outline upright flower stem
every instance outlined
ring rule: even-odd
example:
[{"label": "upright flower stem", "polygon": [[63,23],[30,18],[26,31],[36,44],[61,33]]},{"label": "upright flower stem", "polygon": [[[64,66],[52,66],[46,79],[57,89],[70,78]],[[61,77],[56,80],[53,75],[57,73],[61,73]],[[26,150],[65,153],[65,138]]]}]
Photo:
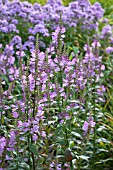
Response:
[{"label": "upright flower stem", "polygon": [[[93,156],[95,159],[96,147],[96,126],[95,124],[94,131],[94,137],[93,150]],[[94,84],[94,122],[96,122],[96,113],[95,106],[96,108],[95,104],[96,95],[95,97],[95,95],[96,91],[95,86]]]},{"label": "upright flower stem", "polygon": [[33,117],[34,119],[37,111],[37,97],[39,94],[38,95],[39,91],[39,85],[37,85],[38,73],[38,54],[39,50],[38,43],[38,36],[37,34],[36,43],[36,53],[35,66],[35,82],[34,95],[34,100],[33,113]]},{"label": "upright flower stem", "polygon": [[[39,96],[38,91],[37,81],[38,75],[38,51],[39,53],[38,46],[38,36],[37,34],[36,45],[36,52],[35,67],[35,82],[34,95],[34,99],[33,103],[34,101],[33,106],[33,117],[35,120],[35,118],[37,111],[37,101],[38,103],[37,98],[38,94]],[[35,167],[35,156],[32,152],[32,156],[33,170],[37,169]],[[32,136],[31,137],[31,143],[33,143]]]},{"label": "upright flower stem", "polygon": [[1,118],[0,116],[1,119],[0,124],[2,124],[3,115],[2,114],[2,109],[3,101],[3,97],[2,92],[3,94],[2,83],[2,79],[0,75],[0,114]]},{"label": "upright flower stem", "polygon": [[72,160],[70,162],[70,170],[74,170]]},{"label": "upright flower stem", "polygon": [[[29,110],[28,106],[29,104],[29,97],[30,99],[29,92],[29,82],[28,77],[29,73],[28,75],[29,71],[29,57],[27,60],[27,70],[26,74],[27,82],[26,95],[26,110],[27,122],[29,118],[28,112]],[[30,158],[32,153],[31,152],[29,148],[30,140],[30,135],[28,137],[28,142],[27,140],[28,144],[29,160],[29,164],[30,170],[32,167],[31,159]]]},{"label": "upright flower stem", "polygon": [[[96,100],[96,79],[94,79],[94,121],[96,123],[97,120],[96,120],[96,111],[95,108],[96,108],[96,102],[95,101]],[[95,124],[95,127],[94,127],[94,141],[93,141],[94,143],[93,143],[93,156],[95,160],[95,156],[96,156],[96,124]],[[98,47],[97,44],[95,44],[95,49],[94,49],[94,53],[96,58],[98,58],[99,55],[99,50],[98,50]],[[101,72],[101,68],[98,73],[100,75]],[[95,65],[97,64],[95,63]],[[98,61],[97,61],[98,62]],[[99,63],[98,63],[99,64]]]},{"label": "upright flower stem", "polygon": [[32,156],[33,166],[33,170],[37,170],[35,168],[35,161],[34,154],[32,152]]}]

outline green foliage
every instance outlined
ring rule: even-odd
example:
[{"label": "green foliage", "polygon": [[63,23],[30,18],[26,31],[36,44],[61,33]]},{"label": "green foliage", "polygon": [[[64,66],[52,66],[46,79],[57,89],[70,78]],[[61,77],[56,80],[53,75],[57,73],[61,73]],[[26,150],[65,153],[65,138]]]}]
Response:
[{"label": "green foliage", "polygon": [[62,0],[63,4],[66,6],[68,6],[69,3],[75,1],[73,0]]},{"label": "green foliage", "polygon": [[[47,2],[47,0],[27,0],[28,2],[34,4],[34,3],[38,3],[42,5],[45,5]],[[22,0],[20,1],[25,1],[23,0]]]},{"label": "green foliage", "polygon": [[[42,5],[46,4],[48,0],[29,0],[27,1],[33,4],[37,2],[38,3]],[[68,6],[69,3],[75,0],[62,0],[63,5]],[[25,0],[21,0],[23,1]]]},{"label": "green foliage", "polygon": [[47,0],[30,0],[35,2],[32,3],[34,3],[36,2],[42,5],[46,4]]}]

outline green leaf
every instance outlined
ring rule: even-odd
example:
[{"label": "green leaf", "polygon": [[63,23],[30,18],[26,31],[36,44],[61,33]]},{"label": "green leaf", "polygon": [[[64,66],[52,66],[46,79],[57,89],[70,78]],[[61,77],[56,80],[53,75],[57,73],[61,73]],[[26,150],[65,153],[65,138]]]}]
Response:
[{"label": "green leaf", "polygon": [[23,156],[19,157],[16,157],[14,160],[18,162],[21,161],[25,160],[23,159],[27,157],[25,156],[21,157]]},{"label": "green leaf", "polygon": [[78,133],[72,131],[71,134],[72,134],[77,137],[81,139],[82,139],[82,136]]},{"label": "green leaf", "polygon": [[110,143],[110,141],[104,138],[101,138],[96,141],[100,143],[101,142],[106,143]]},{"label": "green leaf", "polygon": [[2,78],[9,84],[8,77],[7,76],[2,74]]},{"label": "green leaf", "polygon": [[73,49],[75,56],[78,52],[78,47],[73,46]]},{"label": "green leaf", "polygon": [[71,61],[73,58],[73,56],[70,55],[69,58]]},{"label": "green leaf", "polygon": [[30,170],[29,166],[24,162],[23,162],[18,165],[20,166],[18,167],[23,168],[18,170],[26,169],[24,170]]},{"label": "green leaf", "polygon": [[75,145],[74,141],[70,141],[69,143],[69,147],[72,148],[74,145],[75,147]]},{"label": "green leaf", "polygon": [[34,155],[39,156],[38,151],[35,145],[31,144],[29,146],[30,151],[34,154]]},{"label": "green leaf", "polygon": [[80,159],[86,160],[87,160],[87,162],[90,157],[82,155],[78,157],[82,158]]}]

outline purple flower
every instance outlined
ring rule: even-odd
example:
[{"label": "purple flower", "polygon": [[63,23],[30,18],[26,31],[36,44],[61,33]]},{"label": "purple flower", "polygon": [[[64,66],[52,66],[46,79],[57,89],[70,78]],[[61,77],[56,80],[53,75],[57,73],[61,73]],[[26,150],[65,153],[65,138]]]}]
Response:
[{"label": "purple flower", "polygon": [[38,137],[35,133],[33,136],[33,141],[35,141],[39,138]]},{"label": "purple flower", "polygon": [[12,56],[14,53],[13,45],[11,43],[10,45],[6,45],[5,49],[4,50],[4,55],[8,56]]},{"label": "purple flower", "polygon": [[20,57],[24,57],[25,56],[25,52],[23,51],[17,51],[16,54]]},{"label": "purple flower", "polygon": [[18,118],[19,114],[16,112],[14,112],[12,113],[14,118]]},{"label": "purple flower", "polygon": [[23,17],[21,18],[26,18],[27,14],[26,16],[26,13],[22,12],[17,16]]},{"label": "purple flower", "polygon": [[105,70],[105,65],[102,65],[101,68],[102,71]]},{"label": "purple flower", "polygon": [[16,26],[13,24],[9,24],[9,27],[8,25],[9,32],[13,32],[12,31],[16,32]]},{"label": "purple flower", "polygon": [[58,28],[54,31],[56,32],[52,32],[52,39],[53,43],[58,44],[58,38],[60,32],[61,35],[61,42],[65,37],[64,32],[65,34],[65,28],[56,27]]},{"label": "purple flower", "polygon": [[1,30],[2,32],[7,33],[8,32],[8,28],[6,27],[2,27]]},{"label": "purple flower", "polygon": [[43,24],[37,24],[36,26],[35,24],[34,30],[32,32],[34,35],[38,33],[41,33],[45,35],[46,36],[48,36],[48,31]]},{"label": "purple flower", "polygon": [[0,156],[2,156],[3,151],[6,145],[6,138],[4,137],[0,137]]},{"label": "purple flower", "polygon": [[108,35],[108,36],[112,35],[112,27],[109,25],[107,25],[103,27],[102,30],[102,35],[104,36]]},{"label": "purple flower", "polygon": [[85,121],[83,126],[82,129],[86,134],[88,132],[89,124],[87,121]]},{"label": "purple flower", "polygon": [[105,86],[103,85],[102,85],[98,88],[100,89],[97,89],[98,94],[102,96],[103,94],[106,90]]},{"label": "purple flower", "polygon": [[12,43],[17,44],[19,43],[19,45],[22,41],[21,37],[17,36],[14,36],[12,40]]},{"label": "purple flower", "polygon": [[30,86],[30,91],[34,91],[35,85],[35,81],[32,74],[31,73],[28,77]]},{"label": "purple flower", "polygon": [[16,19],[12,19],[12,24],[18,24],[18,20]]},{"label": "purple flower", "polygon": [[12,66],[9,70],[9,74],[14,74],[14,68]]},{"label": "purple flower", "polygon": [[96,39],[92,44],[93,49],[94,48],[99,47],[101,47],[100,41],[99,43]]},{"label": "purple flower", "polygon": [[96,123],[93,121],[92,117],[91,117],[87,120],[89,121],[85,121],[83,126],[82,129],[84,131],[84,135],[86,135],[90,129],[92,133],[93,132],[93,128],[94,128]]},{"label": "purple flower", "polygon": [[33,128],[31,128],[31,133],[35,133],[33,132],[38,133],[39,131],[39,126],[37,125],[33,125]]},{"label": "purple flower", "polygon": [[14,64],[15,58],[12,56],[11,55],[8,59],[9,64]]},{"label": "purple flower", "polygon": [[51,100],[55,98],[57,95],[57,93],[55,92],[51,92],[50,95]]},{"label": "purple flower", "polygon": [[0,44],[0,50],[2,48],[2,44]]},{"label": "purple flower", "polygon": [[113,47],[107,47],[106,50],[107,53],[109,54],[113,52]]}]

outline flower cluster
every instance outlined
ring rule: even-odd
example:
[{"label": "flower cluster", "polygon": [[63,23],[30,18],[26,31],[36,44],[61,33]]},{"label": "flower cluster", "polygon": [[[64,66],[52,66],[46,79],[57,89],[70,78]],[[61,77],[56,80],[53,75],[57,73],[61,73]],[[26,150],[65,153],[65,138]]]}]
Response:
[{"label": "flower cluster", "polygon": [[87,131],[92,131],[93,133],[93,128],[95,127],[95,123],[92,118],[91,116],[88,121],[85,121],[83,127],[82,128],[84,132],[84,136],[85,135],[89,132]]},{"label": "flower cluster", "polygon": [[[89,32],[93,30],[98,30],[98,22],[100,18],[102,18],[104,11],[101,7],[99,3],[94,3],[96,4],[92,5],[86,0],[84,1],[78,0],[75,2],[71,2],[68,7],[63,6],[60,0],[49,0],[48,3],[43,6],[42,6],[37,3],[33,5],[25,1],[26,2],[22,2],[19,0],[14,0],[12,1],[7,1],[3,4],[1,1],[0,6],[0,31],[2,34],[2,38],[1,40],[3,44],[4,40],[4,39],[8,38],[8,39],[13,37],[13,36],[18,34],[18,36],[23,37],[24,37],[24,50],[28,48],[28,47],[32,50],[34,49],[35,35],[38,33],[43,36],[47,37],[51,34],[51,30],[55,30],[58,26],[60,21],[60,12],[62,16],[62,23],[64,27],[68,30],[68,29],[73,27],[75,32],[76,32],[79,27],[79,32],[82,32],[86,30]],[[24,31],[20,28],[24,25]]]},{"label": "flower cluster", "polygon": [[0,156],[2,156],[2,154],[6,145],[6,141],[5,137],[1,137],[0,140]]},{"label": "flower cluster", "polygon": [[[40,51],[36,43],[36,49],[32,50],[30,55],[26,57],[26,55],[23,49],[22,40],[17,36],[13,37],[10,44],[7,44],[4,49],[0,55],[0,70],[2,77],[0,80],[2,91],[0,98],[1,104],[1,114],[2,120],[6,115],[13,121],[8,123],[11,125],[8,131],[6,154],[6,160],[10,163],[15,156],[15,152],[23,156],[25,160],[29,159],[29,152],[34,153],[33,148],[41,145],[44,149],[43,153],[47,153],[45,143],[52,138],[54,140],[54,128],[58,126],[58,122],[61,124],[65,124],[65,122],[71,120],[73,116],[76,116],[75,111],[79,110],[85,112],[85,98],[92,98],[85,92],[88,92],[90,86],[92,86],[96,83],[98,83],[104,69],[104,67],[101,63],[101,58],[98,54],[98,49],[101,45],[95,40],[93,43],[91,48],[87,43],[84,48],[85,50],[85,55],[80,59],[78,52],[75,56],[74,52],[72,58],[66,54],[64,47],[64,36],[65,29],[62,27],[58,27],[55,32],[52,33],[53,37],[52,38],[53,41],[47,49],[45,53]],[[6,144],[6,135],[4,132],[4,137],[0,136],[0,147],[1,145],[0,155],[1,157]],[[89,126],[94,127],[95,123],[92,119],[90,123],[85,122],[83,128],[84,132],[88,132]],[[49,122],[57,122],[57,124],[55,124],[53,129],[49,130]],[[31,159],[38,161],[39,155],[35,152],[36,156]],[[51,159],[50,163],[50,167],[54,167],[54,163]],[[21,148],[21,144],[27,145],[27,151],[25,146],[22,150]],[[61,169],[61,163],[57,166]],[[17,51],[15,51],[15,44],[17,47]],[[10,156],[7,155],[10,151]],[[97,91],[99,95],[100,91]],[[42,157],[44,156],[42,153]]]}]

